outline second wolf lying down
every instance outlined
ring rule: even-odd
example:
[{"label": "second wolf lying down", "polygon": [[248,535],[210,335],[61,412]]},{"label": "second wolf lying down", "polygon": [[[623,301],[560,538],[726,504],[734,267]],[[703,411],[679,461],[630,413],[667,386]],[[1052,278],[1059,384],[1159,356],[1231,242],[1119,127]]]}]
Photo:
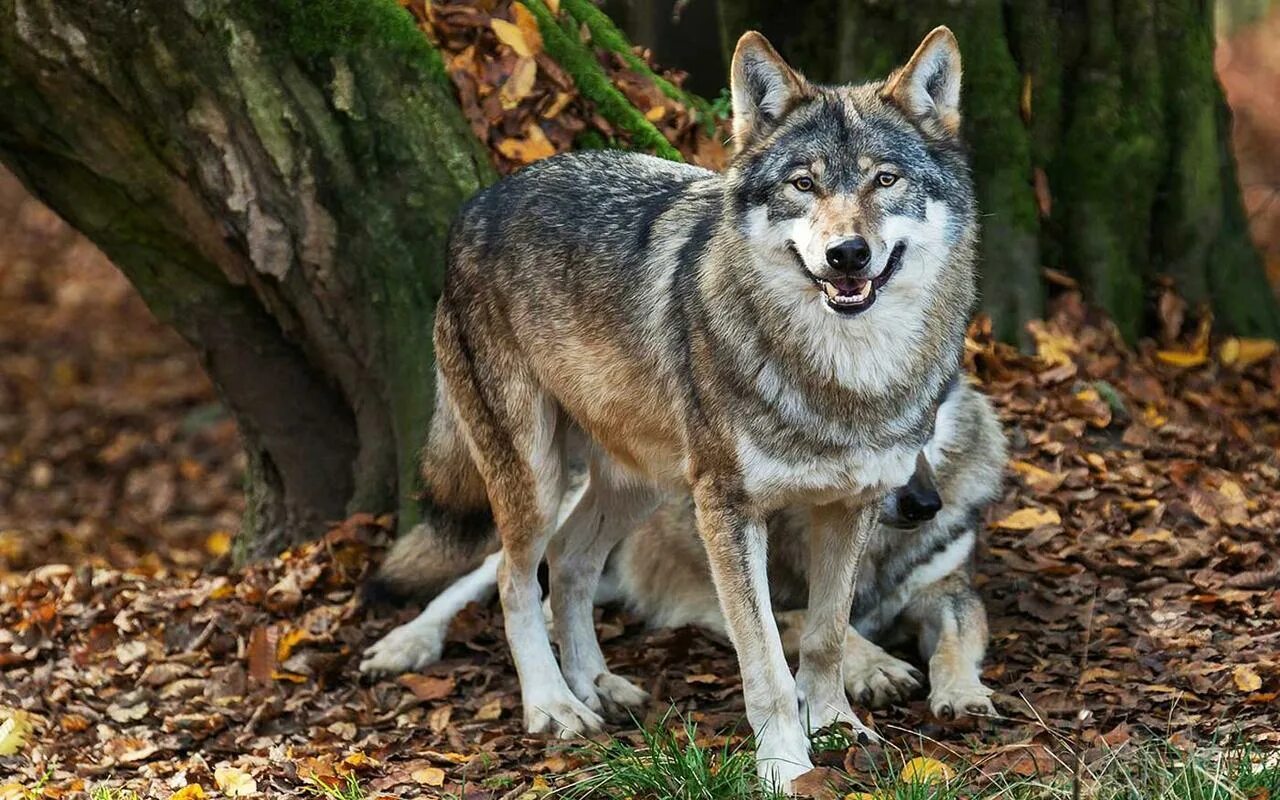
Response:
[{"label": "second wolf lying down", "polygon": [[[928,663],[931,711],[941,717],[994,713],[988,688],[980,681],[980,665],[987,641],[986,612],[970,581],[972,557],[983,508],[998,492],[1005,458],[1005,440],[991,403],[983,395],[958,378],[939,405],[936,427],[911,482],[886,497],[879,527],[866,548],[845,647],[844,672],[846,691],[866,705],[882,706],[905,697],[920,686],[917,670],[882,649],[916,636],[921,658]],[[641,528],[614,551],[596,601],[621,601],[655,627],[695,625],[729,638],[709,574],[705,551],[695,533],[692,504],[686,495],[673,494]],[[495,590],[499,554],[439,595],[418,618],[393,631],[369,649],[360,669],[369,673],[418,669],[440,658],[450,621],[467,603],[487,600]],[[785,510],[769,520],[769,575],[783,644],[790,657],[797,652],[807,594],[807,519],[796,510]],[[396,547],[398,558],[426,557],[421,548]],[[412,564],[402,563],[393,566],[400,574],[413,574]]]}]

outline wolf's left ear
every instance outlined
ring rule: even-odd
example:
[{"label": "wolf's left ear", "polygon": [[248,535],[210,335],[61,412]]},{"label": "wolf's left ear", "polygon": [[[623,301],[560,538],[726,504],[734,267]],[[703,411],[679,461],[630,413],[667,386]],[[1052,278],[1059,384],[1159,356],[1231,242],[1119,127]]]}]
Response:
[{"label": "wolf's left ear", "polygon": [[804,78],[787,65],[763,35],[750,30],[739,39],[732,61],[731,82],[734,139],[740,148],[754,139],[769,132],[783,115],[806,96],[808,85]]},{"label": "wolf's left ear", "polygon": [[910,116],[925,120],[936,120],[947,133],[954,135],[960,130],[960,100],[962,69],[958,43],[953,33],[946,26],[939,26],[927,35],[906,65],[892,75],[885,84],[880,96],[897,105]]}]

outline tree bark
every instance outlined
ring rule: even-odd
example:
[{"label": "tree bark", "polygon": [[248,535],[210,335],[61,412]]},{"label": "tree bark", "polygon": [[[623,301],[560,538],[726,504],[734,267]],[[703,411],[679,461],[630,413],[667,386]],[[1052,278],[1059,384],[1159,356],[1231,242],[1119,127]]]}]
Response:
[{"label": "tree bark", "polygon": [[264,5],[235,0],[104,0],[80,4],[43,0],[0,0],[0,157],[33,192],[103,249],[137,287],[150,307],[194,346],[239,426],[249,458],[243,552],[255,556],[318,533],[324,523],[357,511],[399,511],[403,525],[416,519],[416,460],[432,407],[431,313],[441,284],[446,227],[461,202],[493,177],[489,161],[460,116],[438,55],[394,0],[285,0]]}]

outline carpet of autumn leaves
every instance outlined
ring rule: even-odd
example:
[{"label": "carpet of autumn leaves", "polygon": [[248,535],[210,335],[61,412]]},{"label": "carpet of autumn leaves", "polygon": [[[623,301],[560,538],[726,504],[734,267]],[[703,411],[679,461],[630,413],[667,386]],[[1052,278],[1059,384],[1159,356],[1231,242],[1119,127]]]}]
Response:
[{"label": "carpet of autumn leaves", "polygon": [[[360,651],[414,611],[381,617],[360,606],[357,588],[390,538],[390,519],[358,518],[340,522],[319,541],[243,570],[231,569],[226,550],[240,509],[237,435],[190,351],[151,316],[111,266],[5,180],[0,187],[6,234],[0,250],[0,798],[16,797],[43,778],[45,797],[73,797],[91,786],[126,786],[145,797],[283,796],[354,773],[372,797],[461,796],[478,799],[539,797],[584,761],[578,746],[522,734],[517,687],[495,608],[471,607],[455,624],[444,661],[419,674],[371,682],[357,674]],[[1031,355],[992,341],[981,320],[971,330],[966,366],[999,408],[1012,444],[1005,493],[988,513],[977,582],[990,610],[992,637],[985,677],[997,690],[1002,719],[948,723],[932,718],[922,698],[873,718],[892,747],[1029,775],[1097,759],[1132,740],[1156,735],[1188,748],[1225,735],[1280,746],[1280,552],[1280,357],[1270,342],[1211,338],[1207,317],[1167,290],[1157,301],[1160,333],[1131,350],[1083,306],[1068,279],[1052,275],[1058,289],[1050,318],[1028,328]],[[541,146],[527,124],[534,118],[552,150],[564,150],[582,129],[616,134],[536,52],[522,54],[494,30],[490,12],[452,3],[423,23],[440,44],[470,120],[506,172],[536,153],[504,142]],[[744,735],[740,685],[731,651],[693,630],[646,631],[618,610],[604,610],[598,628],[611,664],[659,697],[644,721],[655,722],[673,705],[710,742]],[[714,143],[684,109],[648,113],[692,159]],[[626,94],[650,92],[642,110],[670,104],[649,89],[626,90],[634,68],[603,52],[600,59]],[[820,754],[826,765],[865,771],[876,751],[856,748]],[[520,29],[519,12],[501,2],[489,10]],[[619,726],[612,734],[634,740],[637,731]]]},{"label": "carpet of autumn leaves", "polygon": [[[1050,320],[1032,327],[1037,356],[995,343],[975,324],[967,351],[970,371],[997,403],[1013,444],[1006,492],[989,513],[977,579],[991,612],[992,642],[986,671],[1006,718],[948,724],[930,717],[922,698],[873,719],[890,742],[910,750],[1025,773],[1057,769],[1079,753],[1087,761],[1132,738],[1167,735],[1188,746],[1227,733],[1275,745],[1279,686],[1280,572],[1273,535],[1280,522],[1280,356],[1265,342],[1200,340],[1196,324],[1185,337],[1125,350],[1104,323],[1093,325],[1073,292],[1064,292]],[[51,771],[46,796],[67,796],[86,785],[125,784],[144,796],[167,797],[191,783],[209,794],[282,796],[309,782],[354,771],[371,792],[388,797],[459,793],[472,798],[518,797],[558,782],[583,759],[573,745],[522,735],[517,688],[496,609],[472,607],[456,622],[444,661],[416,675],[370,682],[357,673],[360,650],[413,611],[382,618],[361,607],[357,587],[391,534],[389,519],[355,518],[338,525],[318,542],[242,571],[230,571],[203,550],[216,528],[200,537],[125,537],[110,547],[48,537],[48,548],[9,566],[0,591],[0,706],[22,712],[0,771],[28,783]],[[742,735],[740,686],[731,651],[690,629],[648,632],[620,612],[605,610],[599,628],[611,663],[662,699],[648,713],[653,722],[673,704],[709,739]],[[164,420],[212,400],[207,387],[179,399],[154,400],[157,424],[143,433],[141,470],[171,469],[183,480],[181,462],[201,454],[206,475],[235,463],[235,442],[195,426],[166,435]],[[90,425],[115,426],[101,385],[46,411]],[[145,313],[99,290],[84,313],[122,333],[145,319]],[[3,526],[11,537],[38,521],[58,531],[89,523],[68,508],[54,506],[33,517],[6,510]],[[89,468],[116,437],[44,455],[54,475]],[[65,332],[57,358],[91,360],[102,355]],[[200,495],[179,487],[167,515],[182,520]],[[833,764],[865,769],[866,754],[857,749],[824,754]],[[173,361],[195,369],[179,344],[155,331]],[[103,514],[128,514],[134,500],[117,492]],[[36,481],[30,468],[7,485]],[[228,497],[213,517],[235,507]]]}]

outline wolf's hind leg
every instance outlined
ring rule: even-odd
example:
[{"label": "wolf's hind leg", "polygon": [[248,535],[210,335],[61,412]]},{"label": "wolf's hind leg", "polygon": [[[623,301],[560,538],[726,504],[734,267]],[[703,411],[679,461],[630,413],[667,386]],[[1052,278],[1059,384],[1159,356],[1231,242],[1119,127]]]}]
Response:
[{"label": "wolf's hind leg", "polygon": [[[435,335],[437,359],[477,467],[485,483],[504,553],[497,577],[507,638],[520,681],[525,725],[530,732],[557,731],[562,737],[599,730],[604,720],[578,699],[566,684],[551,647],[542,608],[537,571],[555,527],[557,513],[565,492],[566,419],[554,398],[541,387],[515,348],[509,347],[497,322],[473,310],[475,320],[460,318],[443,302],[437,311]],[[470,320],[476,330],[463,330]]]},{"label": "wolf's hind leg", "polygon": [[595,632],[593,612],[600,577],[610,552],[654,508],[658,495],[650,488],[623,486],[613,480],[609,466],[598,460],[593,465],[586,492],[565,521],[548,550],[552,607],[563,675],[574,694],[594,710],[616,717],[623,717],[627,710],[640,707],[648,701],[648,694],[620,676],[609,672]]},{"label": "wolf's hind leg", "polygon": [[921,654],[929,662],[930,696],[931,711],[940,718],[949,719],[967,714],[994,716],[996,711],[991,701],[992,690],[982,683],[980,670],[988,639],[988,627],[985,607],[965,574],[956,572],[928,587],[908,606],[907,617],[919,624]]}]

